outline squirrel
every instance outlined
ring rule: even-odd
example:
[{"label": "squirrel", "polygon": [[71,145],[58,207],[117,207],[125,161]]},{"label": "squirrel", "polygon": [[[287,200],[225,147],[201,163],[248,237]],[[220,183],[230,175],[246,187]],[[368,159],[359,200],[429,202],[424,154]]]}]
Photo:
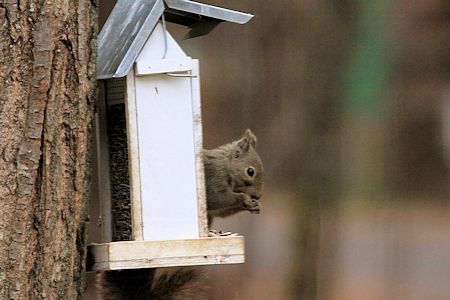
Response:
[{"label": "squirrel", "polygon": [[[226,217],[245,210],[259,214],[261,207],[259,200],[263,191],[263,166],[260,158],[256,151],[256,136],[248,128],[241,138],[212,150],[203,150],[207,203],[208,222],[210,226],[214,217]],[[196,270],[188,269],[183,269],[170,273],[164,273],[157,276],[155,267],[148,269],[140,269],[103,272],[99,282],[103,299],[108,300],[116,300],[149,299],[156,300],[199,299],[206,299],[202,273]]]},{"label": "squirrel", "polygon": [[158,271],[154,268],[136,269],[110,271],[103,272],[98,283],[101,289],[102,299],[107,300],[166,300],[207,299],[203,273],[197,271],[192,269],[178,269],[172,272],[168,271],[157,275]]},{"label": "squirrel", "polygon": [[257,139],[250,129],[247,129],[241,138],[212,150],[203,150],[204,168],[205,172],[208,220],[210,226],[214,217],[226,217],[242,211],[247,210],[253,213],[259,213],[261,208],[259,200],[261,198],[263,189],[263,166],[260,158],[256,151],[256,145]]}]

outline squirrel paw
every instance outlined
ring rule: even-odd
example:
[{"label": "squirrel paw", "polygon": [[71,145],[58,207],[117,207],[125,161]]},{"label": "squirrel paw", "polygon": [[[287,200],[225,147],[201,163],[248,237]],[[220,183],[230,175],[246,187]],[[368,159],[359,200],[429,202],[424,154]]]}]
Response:
[{"label": "squirrel paw", "polygon": [[249,195],[245,194],[243,194],[245,198],[244,199],[243,203],[244,207],[244,209],[250,211],[253,215],[253,213],[258,214],[260,213],[261,207],[259,201],[250,197]]}]

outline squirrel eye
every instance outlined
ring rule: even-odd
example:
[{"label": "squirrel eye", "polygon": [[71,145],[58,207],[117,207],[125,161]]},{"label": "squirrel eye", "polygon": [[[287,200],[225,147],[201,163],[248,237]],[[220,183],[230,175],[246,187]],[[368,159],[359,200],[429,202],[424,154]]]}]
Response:
[{"label": "squirrel eye", "polygon": [[255,170],[251,167],[250,167],[246,169],[246,172],[248,176],[253,177],[255,174]]}]

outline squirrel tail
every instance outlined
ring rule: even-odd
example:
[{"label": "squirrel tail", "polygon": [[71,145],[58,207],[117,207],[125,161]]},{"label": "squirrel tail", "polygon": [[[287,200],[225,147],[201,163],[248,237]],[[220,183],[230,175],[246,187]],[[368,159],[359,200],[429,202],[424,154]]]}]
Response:
[{"label": "squirrel tail", "polygon": [[206,299],[204,274],[196,270],[188,269],[181,269],[171,272],[165,272],[161,274],[157,269],[135,269],[131,270],[108,271],[101,274],[99,283],[103,299],[108,300],[130,300],[135,299],[150,300],[163,300],[194,299]]}]

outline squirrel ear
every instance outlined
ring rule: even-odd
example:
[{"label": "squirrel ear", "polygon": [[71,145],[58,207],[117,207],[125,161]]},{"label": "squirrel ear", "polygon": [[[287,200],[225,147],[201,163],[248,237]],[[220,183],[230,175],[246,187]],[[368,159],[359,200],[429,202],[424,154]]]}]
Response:
[{"label": "squirrel ear", "polygon": [[243,137],[247,138],[249,143],[250,143],[251,146],[256,147],[257,138],[256,137],[253,132],[249,129],[248,128],[245,132]]},{"label": "squirrel ear", "polygon": [[250,146],[255,147],[256,145],[256,141],[257,141],[256,137],[252,132],[250,129],[247,129],[244,134],[238,142],[236,151],[235,156],[238,157],[243,153],[247,153],[250,147]]}]

